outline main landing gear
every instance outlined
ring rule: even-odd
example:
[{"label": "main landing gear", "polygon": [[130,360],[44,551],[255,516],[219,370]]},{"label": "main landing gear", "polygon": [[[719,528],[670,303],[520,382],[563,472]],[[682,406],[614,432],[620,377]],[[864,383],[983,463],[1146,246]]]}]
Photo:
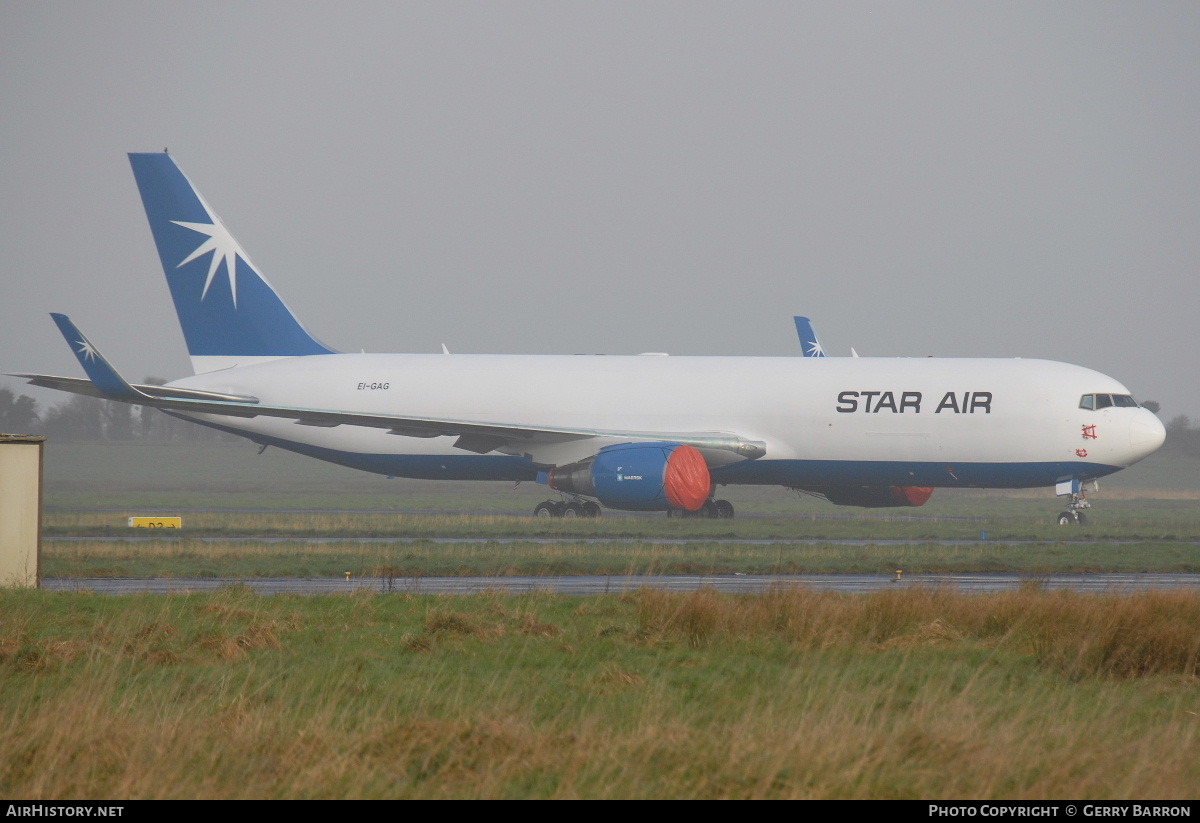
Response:
[{"label": "main landing gear", "polygon": [[566,518],[598,518],[601,514],[601,508],[597,503],[590,501],[554,501],[549,500],[539,503],[534,510],[534,517],[539,518],[561,517]]},{"label": "main landing gear", "polygon": [[699,510],[695,511],[668,509],[667,517],[722,519],[732,519],[735,515],[734,507],[728,500],[708,500]]},{"label": "main landing gear", "polygon": [[1058,515],[1056,522],[1060,525],[1082,525],[1086,523],[1086,517],[1082,510],[1090,508],[1091,504],[1081,490],[1080,492],[1072,493],[1070,502],[1065,510]]}]

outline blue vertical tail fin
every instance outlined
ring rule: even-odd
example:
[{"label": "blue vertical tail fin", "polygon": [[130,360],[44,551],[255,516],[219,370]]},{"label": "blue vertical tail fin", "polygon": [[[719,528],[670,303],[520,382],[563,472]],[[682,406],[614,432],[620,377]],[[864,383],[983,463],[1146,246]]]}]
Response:
[{"label": "blue vertical tail fin", "polygon": [[197,373],[270,358],[334,353],[307,332],[170,156],[165,153],[130,153],[130,161],[193,365]]},{"label": "blue vertical tail fin", "polygon": [[809,318],[795,315],[794,320],[798,336],[801,342],[803,357],[826,357],[825,353],[816,335]]}]

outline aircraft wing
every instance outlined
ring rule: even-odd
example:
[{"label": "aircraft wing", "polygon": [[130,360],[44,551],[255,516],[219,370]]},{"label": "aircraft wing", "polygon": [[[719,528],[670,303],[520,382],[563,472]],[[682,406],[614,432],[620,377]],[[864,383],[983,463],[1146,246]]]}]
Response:
[{"label": "aircraft wing", "polygon": [[318,427],[355,426],[385,429],[392,434],[415,437],[457,436],[455,447],[480,454],[509,446],[519,448],[522,443],[558,443],[596,438],[618,439],[627,442],[648,441],[667,441],[694,446],[699,449],[729,452],[741,459],[753,459],[765,455],[765,444],[727,432],[660,432],[570,428],[376,414],[338,410],[261,404],[257,398],[163,387],[128,384],[65,315],[53,314],[53,318],[88,375],[88,379],[32,374],[12,374],[40,386],[183,413],[232,416],[244,418],[269,417],[295,420],[298,424]]}]

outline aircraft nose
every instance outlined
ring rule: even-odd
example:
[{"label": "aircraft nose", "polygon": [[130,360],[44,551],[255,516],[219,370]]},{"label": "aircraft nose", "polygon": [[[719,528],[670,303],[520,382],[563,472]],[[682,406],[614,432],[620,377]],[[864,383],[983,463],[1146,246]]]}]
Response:
[{"label": "aircraft nose", "polygon": [[1143,409],[1131,419],[1130,430],[1130,443],[1133,453],[1133,460],[1140,460],[1149,455],[1161,447],[1165,440],[1166,431],[1164,426],[1157,416],[1148,410]]}]

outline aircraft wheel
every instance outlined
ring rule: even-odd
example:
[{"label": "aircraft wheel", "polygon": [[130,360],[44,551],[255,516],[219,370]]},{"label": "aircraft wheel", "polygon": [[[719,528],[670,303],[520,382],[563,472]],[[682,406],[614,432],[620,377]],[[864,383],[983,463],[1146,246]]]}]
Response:
[{"label": "aircraft wheel", "polygon": [[583,513],[585,517],[594,518],[600,518],[602,510],[600,506],[594,502],[589,501],[582,504]]},{"label": "aircraft wheel", "polygon": [[537,518],[543,518],[558,517],[562,516],[560,505],[552,501],[545,501],[535,506],[534,515]]},{"label": "aircraft wheel", "polygon": [[1073,525],[1078,522],[1077,517],[1074,513],[1067,511],[1063,511],[1058,515],[1057,522],[1060,525]]},{"label": "aircraft wheel", "polygon": [[732,519],[735,515],[733,504],[726,500],[716,500],[713,504],[717,519]]},{"label": "aircraft wheel", "polygon": [[1080,512],[1076,512],[1075,514],[1078,525],[1083,525],[1086,523],[1087,519],[1084,513]]},{"label": "aircraft wheel", "polygon": [[572,502],[573,503],[568,503],[563,506],[561,516],[565,518],[579,518],[584,516],[583,508],[580,504]]}]

